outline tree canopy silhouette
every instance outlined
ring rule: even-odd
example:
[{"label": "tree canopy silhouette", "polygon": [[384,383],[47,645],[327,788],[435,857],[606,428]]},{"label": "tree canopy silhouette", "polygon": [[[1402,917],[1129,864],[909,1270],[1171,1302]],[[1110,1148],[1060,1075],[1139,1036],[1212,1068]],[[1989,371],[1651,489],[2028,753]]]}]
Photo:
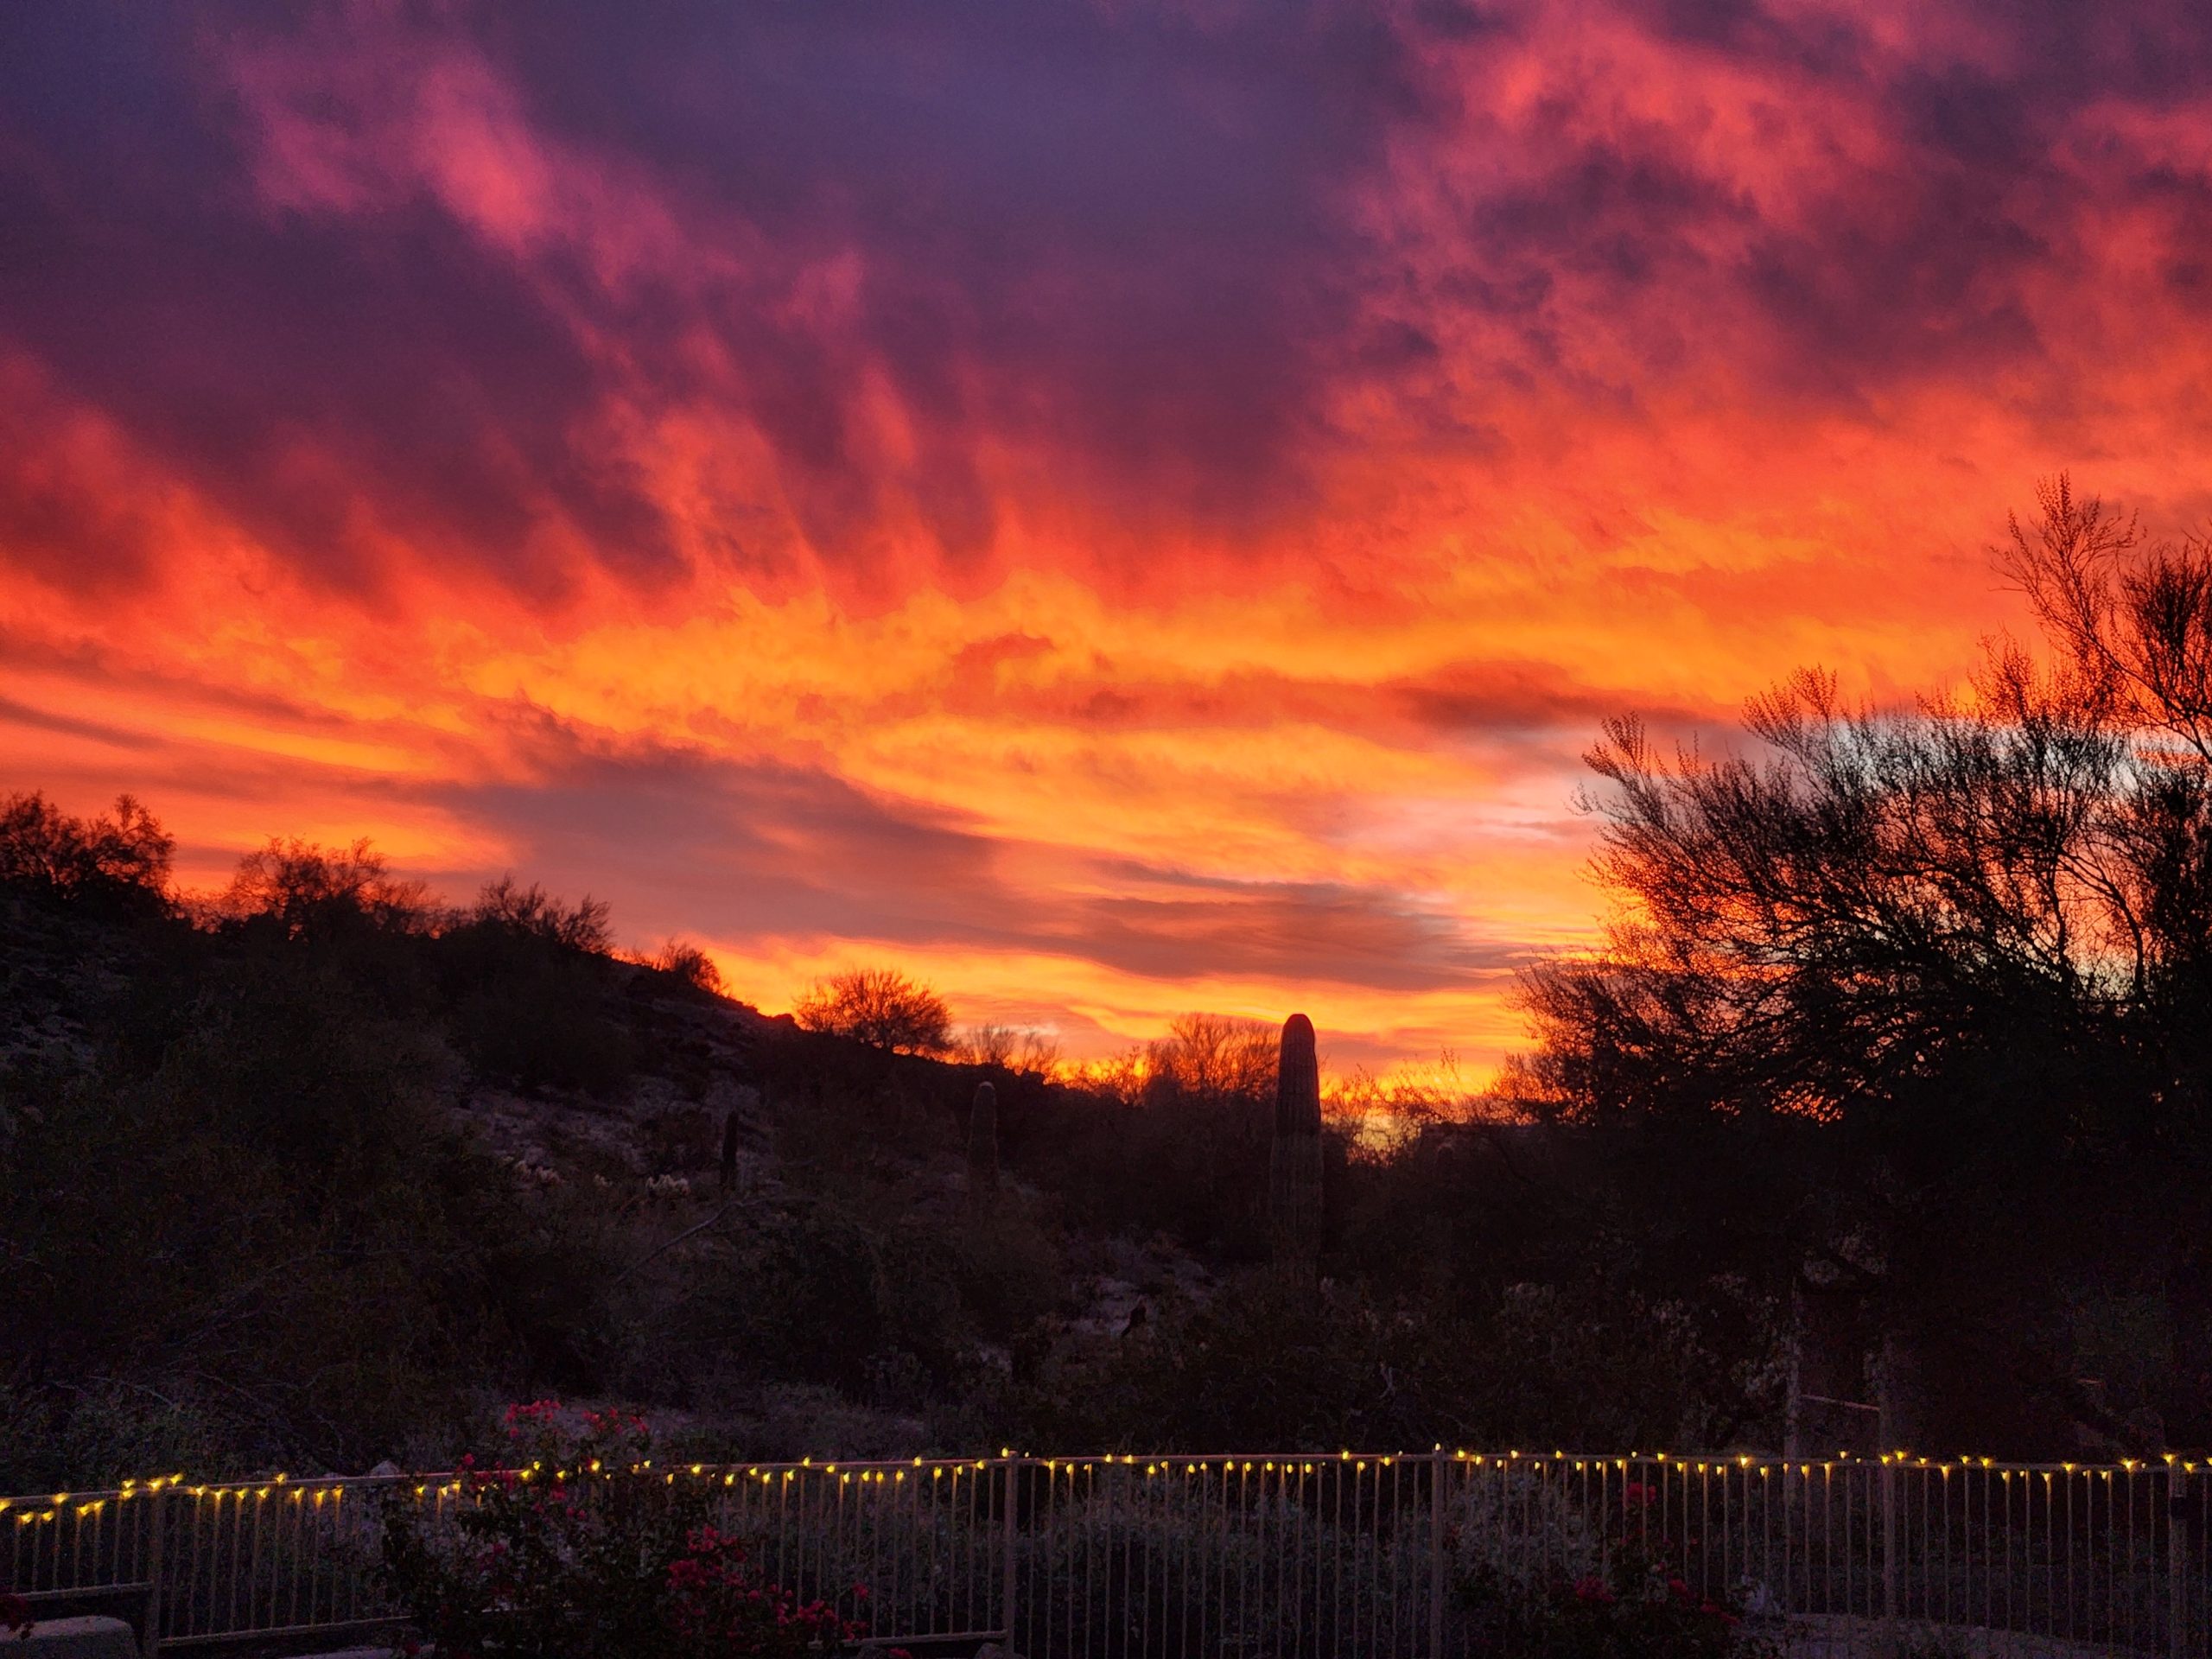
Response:
[{"label": "tree canopy silhouette", "polygon": [[933,1054],[944,1052],[950,1043],[950,1012],[944,999],[926,986],[893,969],[855,969],[822,980],[798,1000],[792,1013],[802,1028],[846,1037],[894,1053]]},{"label": "tree canopy silhouette", "polygon": [[[1601,824],[1595,873],[1619,905],[1603,950],[1540,966],[1523,987],[1540,1044],[1506,1084],[1537,1112],[1570,1123],[1731,1124],[1777,1149],[1825,1125],[1802,1161],[1802,1246],[1876,1264],[1886,1298],[1977,1301],[1974,1339],[1985,1357],[2057,1317],[2071,1282],[2109,1289],[2163,1276],[2173,1342],[2202,1347],[2212,1280],[2202,1222],[2212,1058],[2212,547],[2202,539],[2156,542],[2061,479],[2043,488],[2034,524],[2014,524],[1999,559],[2031,600],[2044,648],[1995,641],[1967,690],[1893,711],[1846,704],[1832,676],[1808,670],[1749,705],[1743,753],[1663,750],[1634,718],[1610,721],[1586,760],[1599,781],[1586,802]],[[1764,1161],[1769,1179],[1792,1166],[1778,1150]],[[2001,1307],[2007,1335],[1980,1328]]]},{"label": "tree canopy silhouette", "polygon": [[167,906],[174,840],[132,796],[121,795],[108,815],[79,819],[60,810],[38,792],[15,795],[0,803],[0,886],[39,893],[50,900],[112,909],[157,911]]}]

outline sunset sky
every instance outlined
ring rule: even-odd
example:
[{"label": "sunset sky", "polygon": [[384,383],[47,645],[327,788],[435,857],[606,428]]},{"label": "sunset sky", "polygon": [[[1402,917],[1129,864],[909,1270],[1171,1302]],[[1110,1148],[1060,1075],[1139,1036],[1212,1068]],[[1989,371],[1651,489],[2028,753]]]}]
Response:
[{"label": "sunset sky", "polygon": [[1312,1014],[1335,1067],[1458,1055],[1477,1074],[1519,1041],[1515,967],[1595,934],[1576,755],[1612,712],[1720,741],[1745,697],[1806,662],[1881,700],[1956,682],[1986,633],[2019,623],[1986,548],[2055,469],[2174,530],[2204,523],[2212,450],[2212,11],[2199,4],[1566,0],[1382,7],[1127,3],[149,7],[12,5],[0,20],[0,781],[86,812],[131,789],[176,830],[187,881],[212,886],[267,836],[360,836],[455,898],[502,870],[609,899],[625,944],[702,940],[740,995],[776,1010],[825,969],[893,962],[938,985],[962,1019],[1050,1027],[1077,1056],[1122,1048],[1185,1010]]}]

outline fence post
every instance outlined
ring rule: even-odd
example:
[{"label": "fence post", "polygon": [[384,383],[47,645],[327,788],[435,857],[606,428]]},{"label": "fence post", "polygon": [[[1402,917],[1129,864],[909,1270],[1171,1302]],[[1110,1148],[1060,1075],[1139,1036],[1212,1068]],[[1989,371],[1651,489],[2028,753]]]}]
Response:
[{"label": "fence post", "polygon": [[1445,1493],[1446,1457],[1440,1444],[1433,1450],[1431,1460],[1431,1577],[1429,1603],[1430,1659],[1444,1659],[1443,1619],[1447,1558],[1445,1536],[1446,1509]]},{"label": "fence post", "polygon": [[156,1659],[160,1646],[163,1605],[163,1554],[168,1491],[166,1486],[156,1484],[149,1496],[149,1536],[144,1569],[149,1585],[141,1645],[144,1659]]},{"label": "fence post", "polygon": [[2169,1649],[2173,1659],[2185,1659],[2188,1650],[2185,1611],[2187,1584],[2188,1498],[2182,1465],[2169,1454],[2167,1467],[2167,1524]]},{"label": "fence post", "polygon": [[1016,1645],[1015,1618],[1014,1615],[1017,1582],[1016,1548],[1018,1524],[1018,1459],[1009,1452],[1003,1457],[1004,1472],[1003,1488],[1001,1611],[1007,1649],[1014,1651]]},{"label": "fence post", "polygon": [[1880,1473],[1883,1580],[1883,1610],[1886,1638],[1894,1650],[1897,1644],[1897,1461],[1892,1454],[1883,1453]]}]

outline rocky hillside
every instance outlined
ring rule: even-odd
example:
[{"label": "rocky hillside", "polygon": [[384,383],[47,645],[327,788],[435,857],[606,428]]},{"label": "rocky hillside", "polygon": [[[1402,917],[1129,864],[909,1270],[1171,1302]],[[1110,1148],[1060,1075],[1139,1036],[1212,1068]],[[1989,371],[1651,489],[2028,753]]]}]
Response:
[{"label": "rocky hillside", "polygon": [[[0,1382],[0,1459],[43,1480],[132,1471],[143,1459],[275,1460],[293,1447],[339,1468],[396,1454],[432,1459],[506,1395],[544,1389],[647,1403],[721,1450],[857,1454],[945,1446],[974,1410],[1211,1291],[1215,1273],[1166,1238],[1077,1215],[1023,1172],[1022,1147],[1061,1095],[1036,1076],[890,1052],[766,1017],[685,975],[613,954],[599,911],[504,884],[467,911],[435,910],[366,858],[293,849],[277,880],[194,906],[124,885],[110,892],[18,882],[0,892],[0,1133],[22,1175],[51,1171],[65,1201],[7,1222],[16,1326],[33,1338]],[[972,1186],[968,1109],[982,1081],[997,1089],[1008,1156],[984,1193]],[[72,1314],[106,1269],[147,1287],[90,1320]],[[337,1374],[377,1397],[367,1412],[316,1380]]]}]

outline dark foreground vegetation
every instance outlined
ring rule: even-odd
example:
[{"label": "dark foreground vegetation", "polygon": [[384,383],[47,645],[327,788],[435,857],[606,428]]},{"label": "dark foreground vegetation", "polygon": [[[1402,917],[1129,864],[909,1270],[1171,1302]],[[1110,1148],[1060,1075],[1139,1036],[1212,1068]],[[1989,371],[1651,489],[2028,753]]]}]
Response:
[{"label": "dark foreground vegetation", "polygon": [[[1627,721],[1596,749],[1603,871],[1627,918],[1601,957],[1543,965],[1527,982],[1538,1045],[1491,1096],[1472,1103],[1399,1098],[1389,1135],[1327,1129],[1320,1286],[1266,1269],[1274,1033],[1200,1017],[1125,1066],[1059,1081],[1003,1033],[955,1042],[942,1004],[893,974],[823,988],[794,1024],[729,1002],[697,951],[616,954],[605,908],[503,880],[457,909],[396,878],[371,850],[272,843],[216,899],[180,895],[159,823],[130,801],[93,820],[18,795],[0,817],[0,1491],[36,1491],[149,1472],[435,1465],[480,1438],[494,1402],[547,1393],[652,1407],[680,1455],[1462,1445],[1780,1446],[1794,1359],[1802,1393],[1883,1403],[1895,1439],[1918,1450],[2074,1457],[2212,1441],[2212,556],[2201,543],[2157,547],[2058,488],[2011,556],[2047,630],[2044,652],[1996,648],[1971,695],[1900,714],[1854,711],[1812,674],[1754,705],[1743,759],[1668,758]],[[995,1094],[987,1135],[970,1118],[981,1081]]]}]

